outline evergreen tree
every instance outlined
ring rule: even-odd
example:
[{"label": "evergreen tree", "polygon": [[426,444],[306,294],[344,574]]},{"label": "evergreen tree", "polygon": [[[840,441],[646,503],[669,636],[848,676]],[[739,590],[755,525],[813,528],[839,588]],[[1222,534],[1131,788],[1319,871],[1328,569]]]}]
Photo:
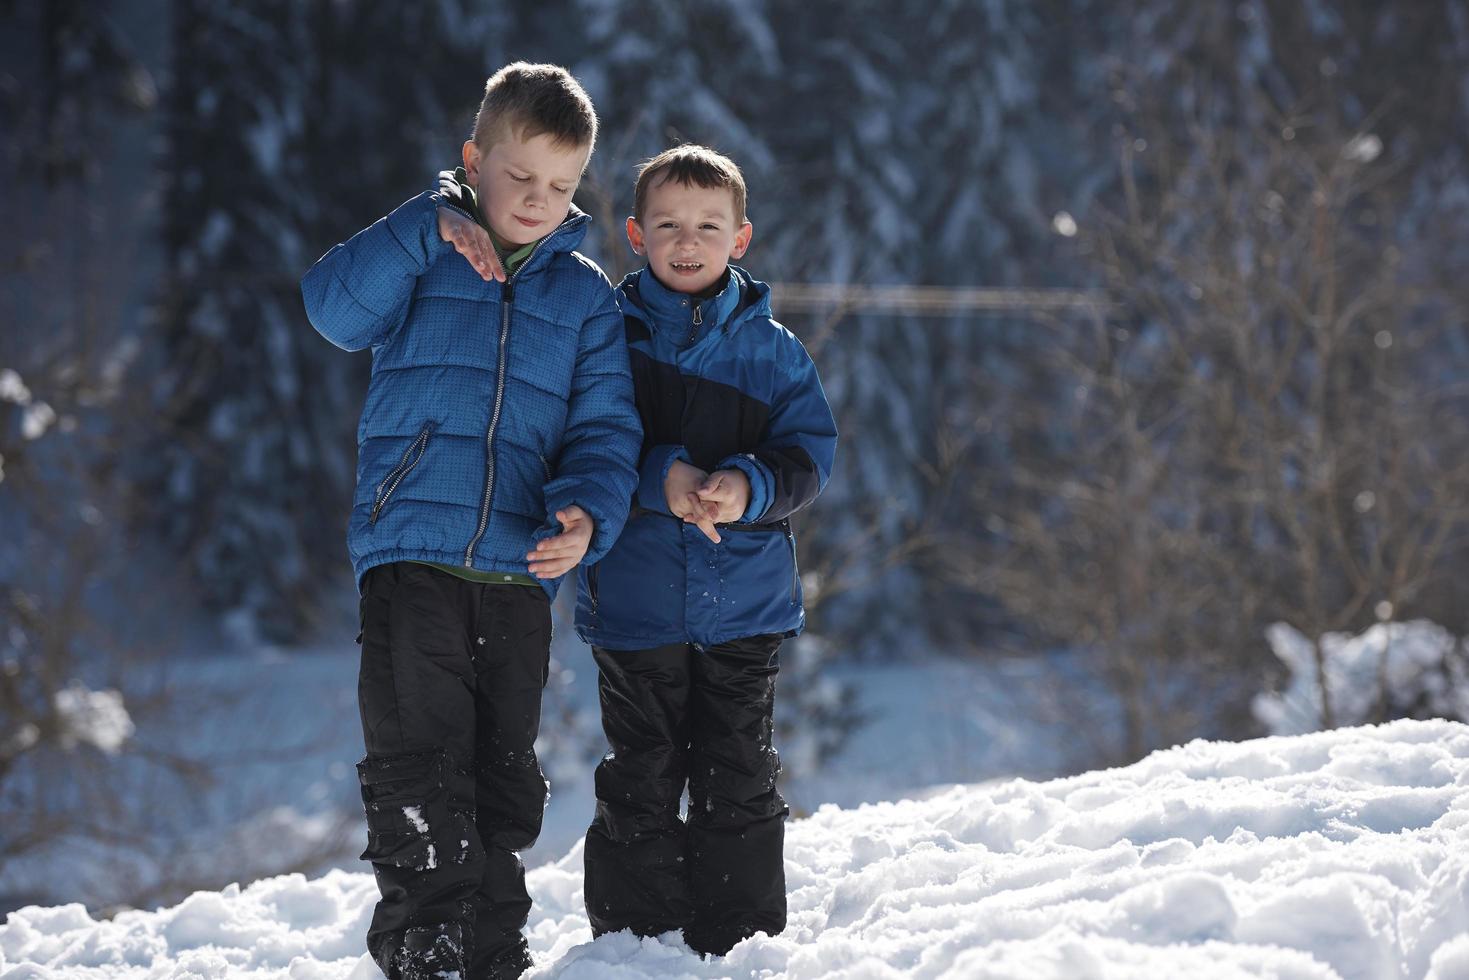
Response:
[{"label": "evergreen tree", "polygon": [[467,130],[483,79],[477,60],[466,51],[450,6],[280,2],[246,7],[220,0],[180,0],[175,4],[165,229],[169,273],[161,291],[160,336],[168,361],[152,387],[161,436],[140,467],[154,491],[147,518],[173,546],[215,608],[245,612],[271,638],[297,637],[314,619],[326,595],[343,592],[344,527],[354,476],[355,424],[365,386],[368,355],[348,357],[328,346],[304,321],[297,281],[318,255],[403,199],[432,185],[434,172],[457,159],[459,135]]}]

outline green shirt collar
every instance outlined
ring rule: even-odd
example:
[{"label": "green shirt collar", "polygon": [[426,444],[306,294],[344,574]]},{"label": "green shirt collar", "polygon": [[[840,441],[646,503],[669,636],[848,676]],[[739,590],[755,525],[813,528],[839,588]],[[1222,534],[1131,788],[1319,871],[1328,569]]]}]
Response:
[{"label": "green shirt collar", "polygon": [[518,247],[502,243],[497,235],[487,229],[503,267],[507,275],[513,274],[520,265],[525,261],[544,238],[538,239],[530,243]]}]

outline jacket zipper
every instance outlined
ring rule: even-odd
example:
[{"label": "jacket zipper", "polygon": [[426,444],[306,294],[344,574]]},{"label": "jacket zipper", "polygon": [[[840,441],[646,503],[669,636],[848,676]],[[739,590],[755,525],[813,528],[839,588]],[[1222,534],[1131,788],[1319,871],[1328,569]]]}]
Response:
[{"label": "jacket zipper", "polygon": [[796,547],[792,530],[788,524],[785,530],[785,536],[789,544],[792,562],[792,568],[790,592],[790,602],[795,605],[798,595],[799,575],[797,561]]},{"label": "jacket zipper", "polygon": [[495,464],[493,448],[493,439],[501,412],[505,385],[505,372],[508,353],[507,342],[513,298],[514,285],[519,273],[527,267],[544,243],[557,233],[553,232],[539,242],[514,273],[509,276],[505,284],[502,300],[502,320],[500,334],[495,402],[486,436],[486,484],[482,502],[481,515],[476,533],[466,548],[464,560],[464,567],[472,568],[474,551],[487,528],[495,477]]},{"label": "jacket zipper", "polygon": [[599,599],[598,594],[598,563],[587,566],[587,570],[588,588],[590,597],[591,613],[596,614]]},{"label": "jacket zipper", "polygon": [[[419,434],[405,450],[398,465],[380,482],[375,491],[374,505],[370,514],[369,524],[375,524],[381,511],[405,476],[418,464],[426,450],[426,444],[434,424],[430,422],[424,425]],[[409,461],[415,449],[419,452]]]},{"label": "jacket zipper", "polygon": [[697,333],[698,328],[702,323],[702,317],[701,304],[693,304],[693,316],[691,329],[687,338],[684,347],[692,343]]},{"label": "jacket zipper", "polygon": [[542,464],[546,480],[549,483],[552,479],[552,472],[548,461],[543,453],[538,452],[537,454]]},{"label": "jacket zipper", "polygon": [[486,531],[495,477],[495,462],[493,448],[493,439],[502,407],[505,382],[505,372],[507,357],[507,343],[511,309],[513,301],[513,274],[507,281],[502,299],[502,319],[499,344],[496,391],[495,401],[486,437],[486,485],[482,500],[481,513],[476,533],[466,548],[463,566],[473,568],[473,552]]}]

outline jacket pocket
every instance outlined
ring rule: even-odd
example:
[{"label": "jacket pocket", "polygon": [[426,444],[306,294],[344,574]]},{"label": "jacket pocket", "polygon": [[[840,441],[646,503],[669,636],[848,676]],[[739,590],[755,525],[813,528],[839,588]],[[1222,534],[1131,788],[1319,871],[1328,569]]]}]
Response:
[{"label": "jacket pocket", "polygon": [[435,426],[435,422],[429,421],[424,424],[419,433],[405,450],[398,464],[377,486],[374,491],[374,502],[369,519],[369,524],[375,524],[380,514],[402,481],[420,462],[425,452],[429,438]]},{"label": "jacket pocket", "polygon": [[587,566],[587,580],[591,611],[595,614],[598,604],[598,570],[600,562]]}]

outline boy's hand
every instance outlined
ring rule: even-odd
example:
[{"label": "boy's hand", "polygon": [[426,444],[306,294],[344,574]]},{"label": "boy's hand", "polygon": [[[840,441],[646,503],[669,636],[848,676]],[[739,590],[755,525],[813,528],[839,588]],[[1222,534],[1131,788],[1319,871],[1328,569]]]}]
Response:
[{"label": "boy's hand", "polygon": [[721,539],[714,525],[715,506],[702,500],[697,492],[709,476],[704,470],[676,459],[670,467],[665,483],[665,497],[670,511],[685,522],[696,524],[711,541],[718,543]]},{"label": "boy's hand", "polygon": [[714,506],[713,520],[717,523],[725,523],[740,520],[749,504],[751,489],[747,476],[740,469],[724,469],[710,474],[696,492],[701,501]]},{"label": "boy's hand", "polygon": [[540,541],[534,550],[527,556],[529,572],[538,578],[551,579],[560,577],[577,565],[585,555],[592,537],[594,523],[591,517],[578,505],[572,505],[556,512],[555,517],[561,524],[563,529],[561,534]]},{"label": "boy's hand", "polygon": [[486,281],[506,282],[506,275],[487,232],[477,223],[447,207],[440,207],[437,212],[439,233],[443,240],[452,244],[459,253],[464,256]]}]

